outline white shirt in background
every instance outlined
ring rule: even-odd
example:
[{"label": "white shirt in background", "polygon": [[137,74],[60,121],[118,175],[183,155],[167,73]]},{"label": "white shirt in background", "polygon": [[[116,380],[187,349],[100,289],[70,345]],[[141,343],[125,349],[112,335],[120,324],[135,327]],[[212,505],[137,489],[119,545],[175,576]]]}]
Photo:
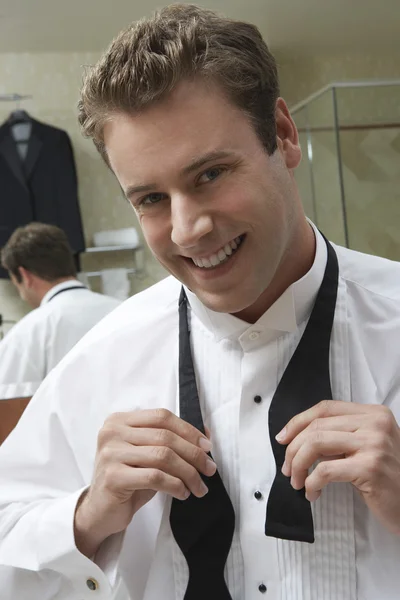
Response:
[{"label": "white shirt in background", "polygon": [[[49,376],[31,402],[18,425],[0,449],[0,566],[1,600],[183,600],[188,576],[186,563],[171,534],[169,523],[170,498],[159,493],[136,514],[125,533],[112,536],[103,544],[93,562],[79,553],[74,544],[73,521],[76,502],[92,478],[98,432],[109,413],[162,406],[178,413],[178,314],[179,282],[170,277],[124,303],[88,334]],[[264,536],[266,505],[275,470],[268,429],[268,411],[275,389],[303,332],[323,276],[326,260],[326,245],[317,231],[317,250],[314,265],[304,277],[289,288],[256,324],[250,325],[234,317],[209,311],[189,291],[191,340],[204,424],[211,429],[214,457],[236,512],[236,530],[225,573],[232,600],[396,600],[400,592],[400,539],[380,525],[350,484],[328,484],[313,507],[316,542],[311,544],[276,539]],[[339,260],[340,274],[330,358],[333,398],[360,403],[386,404],[400,421],[400,264],[335,246]],[[87,584],[93,578],[99,586],[93,592]],[[262,402],[253,401],[260,394]]]},{"label": "white shirt in background", "polygon": [[[39,307],[31,311],[14,326],[0,342],[0,400],[32,396],[46,376],[87,332],[105,316],[120,304],[116,299],[92,292],[86,288],[77,280],[70,280],[54,286],[43,298]],[[69,289],[77,287],[81,289]]]}]

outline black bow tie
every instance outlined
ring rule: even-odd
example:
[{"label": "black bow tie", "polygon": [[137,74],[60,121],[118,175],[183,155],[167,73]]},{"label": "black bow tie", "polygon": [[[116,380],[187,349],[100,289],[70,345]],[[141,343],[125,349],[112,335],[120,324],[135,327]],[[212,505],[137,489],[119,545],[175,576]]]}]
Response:
[{"label": "black bow tie", "polygon": [[[281,471],[285,456],[285,448],[276,441],[275,437],[291,418],[322,400],[332,398],[329,369],[329,349],[337,296],[338,280],[338,261],[333,248],[326,239],[328,258],[325,273],[308,324],[273,397],[269,412],[269,433],[276,464],[276,474],[268,500],[266,513],[265,534],[277,538],[307,542],[314,542],[314,528],[310,503],[306,500],[304,490],[295,491]],[[218,472],[211,478],[202,477],[210,491],[201,499],[191,496],[185,502],[173,499],[170,518],[172,532],[187,561],[189,569],[189,581],[184,600],[232,600],[224,579],[224,569],[234,534],[235,518],[233,506]],[[179,303],[179,376],[180,416],[204,433],[204,427],[198,395],[190,345],[186,294],[182,287]]]}]

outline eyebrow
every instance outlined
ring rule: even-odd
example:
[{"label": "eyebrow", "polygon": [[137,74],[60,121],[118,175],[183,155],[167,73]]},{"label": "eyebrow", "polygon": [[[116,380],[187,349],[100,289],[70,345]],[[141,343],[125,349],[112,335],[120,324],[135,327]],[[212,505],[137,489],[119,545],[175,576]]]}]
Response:
[{"label": "eyebrow", "polygon": [[[230,157],[232,154],[231,152],[223,151],[214,151],[208,153],[201,157],[193,160],[187,166],[182,169],[181,174],[183,175],[187,175],[195,171],[196,171],[209,162],[224,158]],[[151,184],[146,184],[134,186],[128,186],[125,192],[125,194],[128,199],[132,196],[136,194],[155,190],[158,187],[156,183],[149,183]]]},{"label": "eyebrow", "polygon": [[128,186],[128,187],[125,192],[124,192],[127,199],[129,199],[134,195],[138,193],[141,193],[153,190],[157,187],[155,183],[153,184],[142,185],[134,186]]},{"label": "eyebrow", "polygon": [[226,151],[212,151],[197,159],[194,159],[191,163],[182,170],[182,174],[186,175],[192,172],[197,170],[209,162],[223,158],[227,158],[227,157],[231,156],[231,153]]}]

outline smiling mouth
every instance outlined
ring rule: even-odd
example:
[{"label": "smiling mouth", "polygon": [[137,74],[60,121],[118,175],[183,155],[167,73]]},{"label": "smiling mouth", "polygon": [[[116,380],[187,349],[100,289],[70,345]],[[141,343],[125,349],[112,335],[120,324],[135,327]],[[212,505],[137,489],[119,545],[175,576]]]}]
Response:
[{"label": "smiling mouth", "polygon": [[211,255],[206,258],[193,258],[189,259],[199,268],[208,269],[212,269],[217,267],[229,261],[232,257],[237,252],[243,241],[245,237],[244,233],[243,235],[236,237],[235,239],[228,243],[216,253]]}]

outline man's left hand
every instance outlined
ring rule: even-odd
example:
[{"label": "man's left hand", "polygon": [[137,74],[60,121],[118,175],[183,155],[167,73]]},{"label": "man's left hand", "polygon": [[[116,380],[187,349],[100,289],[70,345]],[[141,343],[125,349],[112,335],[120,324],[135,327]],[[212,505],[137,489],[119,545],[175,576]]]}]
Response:
[{"label": "man's left hand", "polygon": [[[285,476],[291,477],[291,484],[296,490],[305,487],[307,500],[314,501],[319,497],[323,488],[330,482],[351,482],[359,492],[370,509],[389,531],[400,535],[400,429],[390,409],[381,405],[363,405],[349,402],[326,400],[296,416],[291,420],[277,437],[278,442],[287,446],[285,460],[282,470]],[[310,474],[309,470],[317,460],[321,460]]]}]

